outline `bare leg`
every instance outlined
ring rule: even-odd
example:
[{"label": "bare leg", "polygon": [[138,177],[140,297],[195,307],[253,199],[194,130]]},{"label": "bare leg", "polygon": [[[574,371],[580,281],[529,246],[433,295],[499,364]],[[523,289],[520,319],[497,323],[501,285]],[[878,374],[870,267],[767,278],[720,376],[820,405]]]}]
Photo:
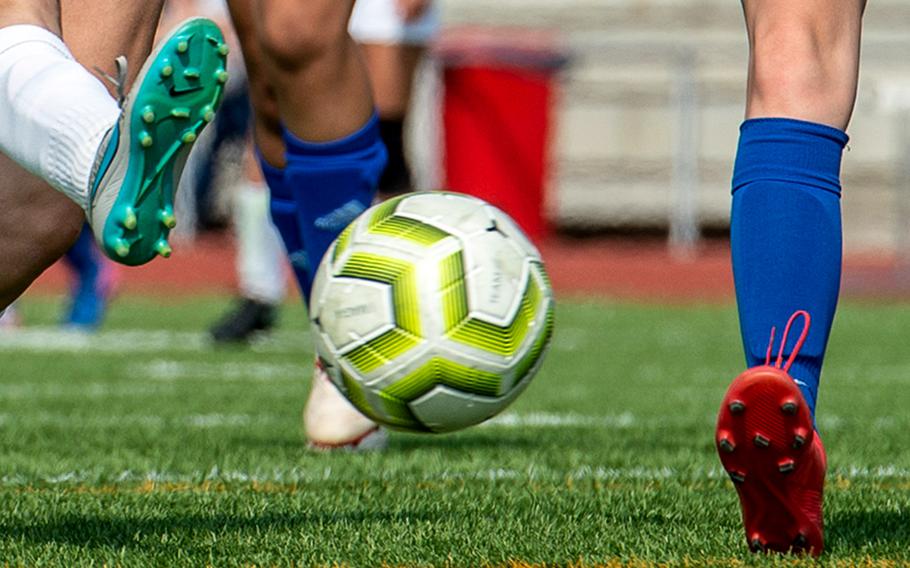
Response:
[{"label": "bare leg", "polygon": [[859,60],[862,15],[866,0],[745,0],[744,9],[750,44],[750,62],[746,118],[773,117],[789,117],[828,125],[844,130],[849,122],[856,96]]},{"label": "bare leg", "polygon": [[60,0],[0,0],[0,27],[23,24],[37,25],[47,29],[59,36],[61,33]]},{"label": "bare leg", "polygon": [[414,190],[412,174],[405,155],[404,126],[410,103],[415,73],[425,50],[423,46],[416,45],[368,43],[361,45],[369,72],[373,89],[373,94],[380,121],[380,132],[388,152],[388,162],[379,183],[379,192],[381,197],[385,198]]},{"label": "bare leg", "polygon": [[277,98],[274,89],[267,79],[263,64],[264,57],[262,48],[259,43],[255,23],[255,8],[252,0],[228,0],[232,20],[240,42],[243,47],[243,55],[247,71],[250,95],[254,113],[254,137],[256,147],[268,163],[281,169],[285,166],[284,145],[282,140],[281,123]]},{"label": "bare leg", "polygon": [[381,118],[404,118],[407,112],[411,97],[414,75],[426,48],[420,46],[394,44],[362,44],[362,48],[372,85],[372,91],[377,111]]},{"label": "bare leg", "polygon": [[353,0],[312,0],[308,2],[281,0],[256,0],[256,32],[262,48],[262,62],[269,82],[274,88],[284,126],[298,137],[313,142],[336,140],[357,131],[368,121],[374,111],[368,76],[358,48],[348,34],[347,25],[354,4]]},{"label": "bare leg", "polygon": [[[0,251],[0,309],[12,302],[47,268],[68,250],[78,236],[85,219],[82,209],[39,179],[27,173],[7,158],[0,155],[0,205],[8,214],[0,217],[0,237],[4,243]],[[133,73],[139,70],[136,64],[148,57],[163,0],[124,3],[119,0],[62,0],[64,40],[78,60],[89,69],[95,66],[108,70],[117,56],[125,54],[134,62]],[[0,2],[0,23],[32,23],[50,28],[44,21],[54,19],[52,10],[59,2]],[[7,18],[5,8],[11,6],[9,14],[16,14]],[[35,13],[26,17],[26,7]]]},{"label": "bare leg", "polygon": [[[716,441],[722,462],[735,484],[741,501],[746,540],[752,550],[820,554],[824,547],[822,507],[826,461],[824,448],[814,426],[814,413],[827,342],[834,318],[839,291],[842,247],[840,163],[856,95],[863,0],[746,0],[744,7],[751,51],[746,122],[742,126],[733,177],[733,201],[731,215],[731,248],[737,300],[747,369],[728,388],[719,416]],[[774,343],[774,332],[801,320],[803,326],[799,341],[784,331]],[[788,361],[773,363],[767,359],[769,338]],[[780,410],[755,414],[755,409],[776,407]]]}]

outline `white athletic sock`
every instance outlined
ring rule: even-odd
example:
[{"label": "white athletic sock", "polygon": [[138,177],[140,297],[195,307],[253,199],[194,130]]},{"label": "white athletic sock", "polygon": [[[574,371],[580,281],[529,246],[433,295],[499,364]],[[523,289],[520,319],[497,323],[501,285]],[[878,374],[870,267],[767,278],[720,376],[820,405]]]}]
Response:
[{"label": "white athletic sock", "polygon": [[0,28],[0,150],[26,169],[42,178],[85,209],[87,205],[88,184],[95,157],[104,135],[118,119],[119,108],[102,83],[75,59],[61,39],[46,29],[30,25],[17,25]]},{"label": "white athletic sock", "polygon": [[269,192],[264,183],[245,181],[238,187],[235,202],[235,229],[237,237],[237,264],[240,290],[244,297],[275,305],[282,303],[287,293],[287,277],[285,271],[285,254],[283,245],[276,229],[272,223],[269,213]]}]

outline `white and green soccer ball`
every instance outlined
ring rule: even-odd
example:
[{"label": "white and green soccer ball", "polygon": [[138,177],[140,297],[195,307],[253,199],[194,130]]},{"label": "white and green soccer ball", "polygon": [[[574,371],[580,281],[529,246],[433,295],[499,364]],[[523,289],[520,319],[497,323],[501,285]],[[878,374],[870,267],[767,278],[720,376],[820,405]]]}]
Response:
[{"label": "white and green soccer ball", "polygon": [[363,414],[391,428],[424,432],[450,432],[483,422],[502,411],[525,389],[540,366],[552,334],[554,303],[552,292],[539,252],[506,214],[483,201],[462,194],[427,192],[409,194],[372,207],[346,228],[325,255],[316,277],[309,307],[318,355],[333,383]]}]

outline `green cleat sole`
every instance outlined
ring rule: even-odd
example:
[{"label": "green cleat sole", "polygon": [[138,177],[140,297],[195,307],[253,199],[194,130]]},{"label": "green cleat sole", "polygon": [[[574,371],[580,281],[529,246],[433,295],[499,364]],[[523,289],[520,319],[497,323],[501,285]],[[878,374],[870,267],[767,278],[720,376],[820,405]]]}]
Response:
[{"label": "green cleat sole", "polygon": [[140,74],[140,84],[131,92],[124,109],[126,121],[120,123],[119,137],[120,151],[129,143],[129,161],[121,187],[104,225],[100,243],[108,256],[126,265],[141,265],[158,256],[168,257],[172,253],[168,235],[176,225],[174,214],[174,200],[180,173],[192,146],[202,131],[214,118],[214,114],[221,102],[227,77],[223,35],[217,26],[207,19],[198,18],[186,21],[157,48]]}]

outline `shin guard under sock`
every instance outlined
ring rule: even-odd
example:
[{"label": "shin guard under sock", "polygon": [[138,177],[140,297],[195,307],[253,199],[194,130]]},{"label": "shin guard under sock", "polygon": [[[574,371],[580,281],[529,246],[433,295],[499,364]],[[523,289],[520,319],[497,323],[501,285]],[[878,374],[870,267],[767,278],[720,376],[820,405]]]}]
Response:
[{"label": "shin guard under sock", "polygon": [[[839,177],[842,151],[848,139],[844,132],[827,126],[797,120],[770,118],[747,120],[742,126],[733,179],[733,203],[731,219],[731,243],[737,300],[746,359],[749,367],[764,364],[771,328],[781,329],[795,310],[806,310],[812,317],[811,330],[790,372],[814,413],[822,364],[839,294],[842,248]],[[793,333],[783,352],[788,355],[799,334]]]},{"label": "shin guard under sock", "polygon": [[304,297],[308,303],[313,278],[323,256],[333,241],[354,219],[371,206],[379,179],[386,164],[387,154],[379,133],[378,118],[374,115],[361,129],[347,137],[332,142],[316,143],[301,140],[285,129],[286,165],[284,172],[284,187],[293,197],[300,239],[293,244],[300,244],[303,254],[293,258],[295,269],[301,277],[301,285]]}]

